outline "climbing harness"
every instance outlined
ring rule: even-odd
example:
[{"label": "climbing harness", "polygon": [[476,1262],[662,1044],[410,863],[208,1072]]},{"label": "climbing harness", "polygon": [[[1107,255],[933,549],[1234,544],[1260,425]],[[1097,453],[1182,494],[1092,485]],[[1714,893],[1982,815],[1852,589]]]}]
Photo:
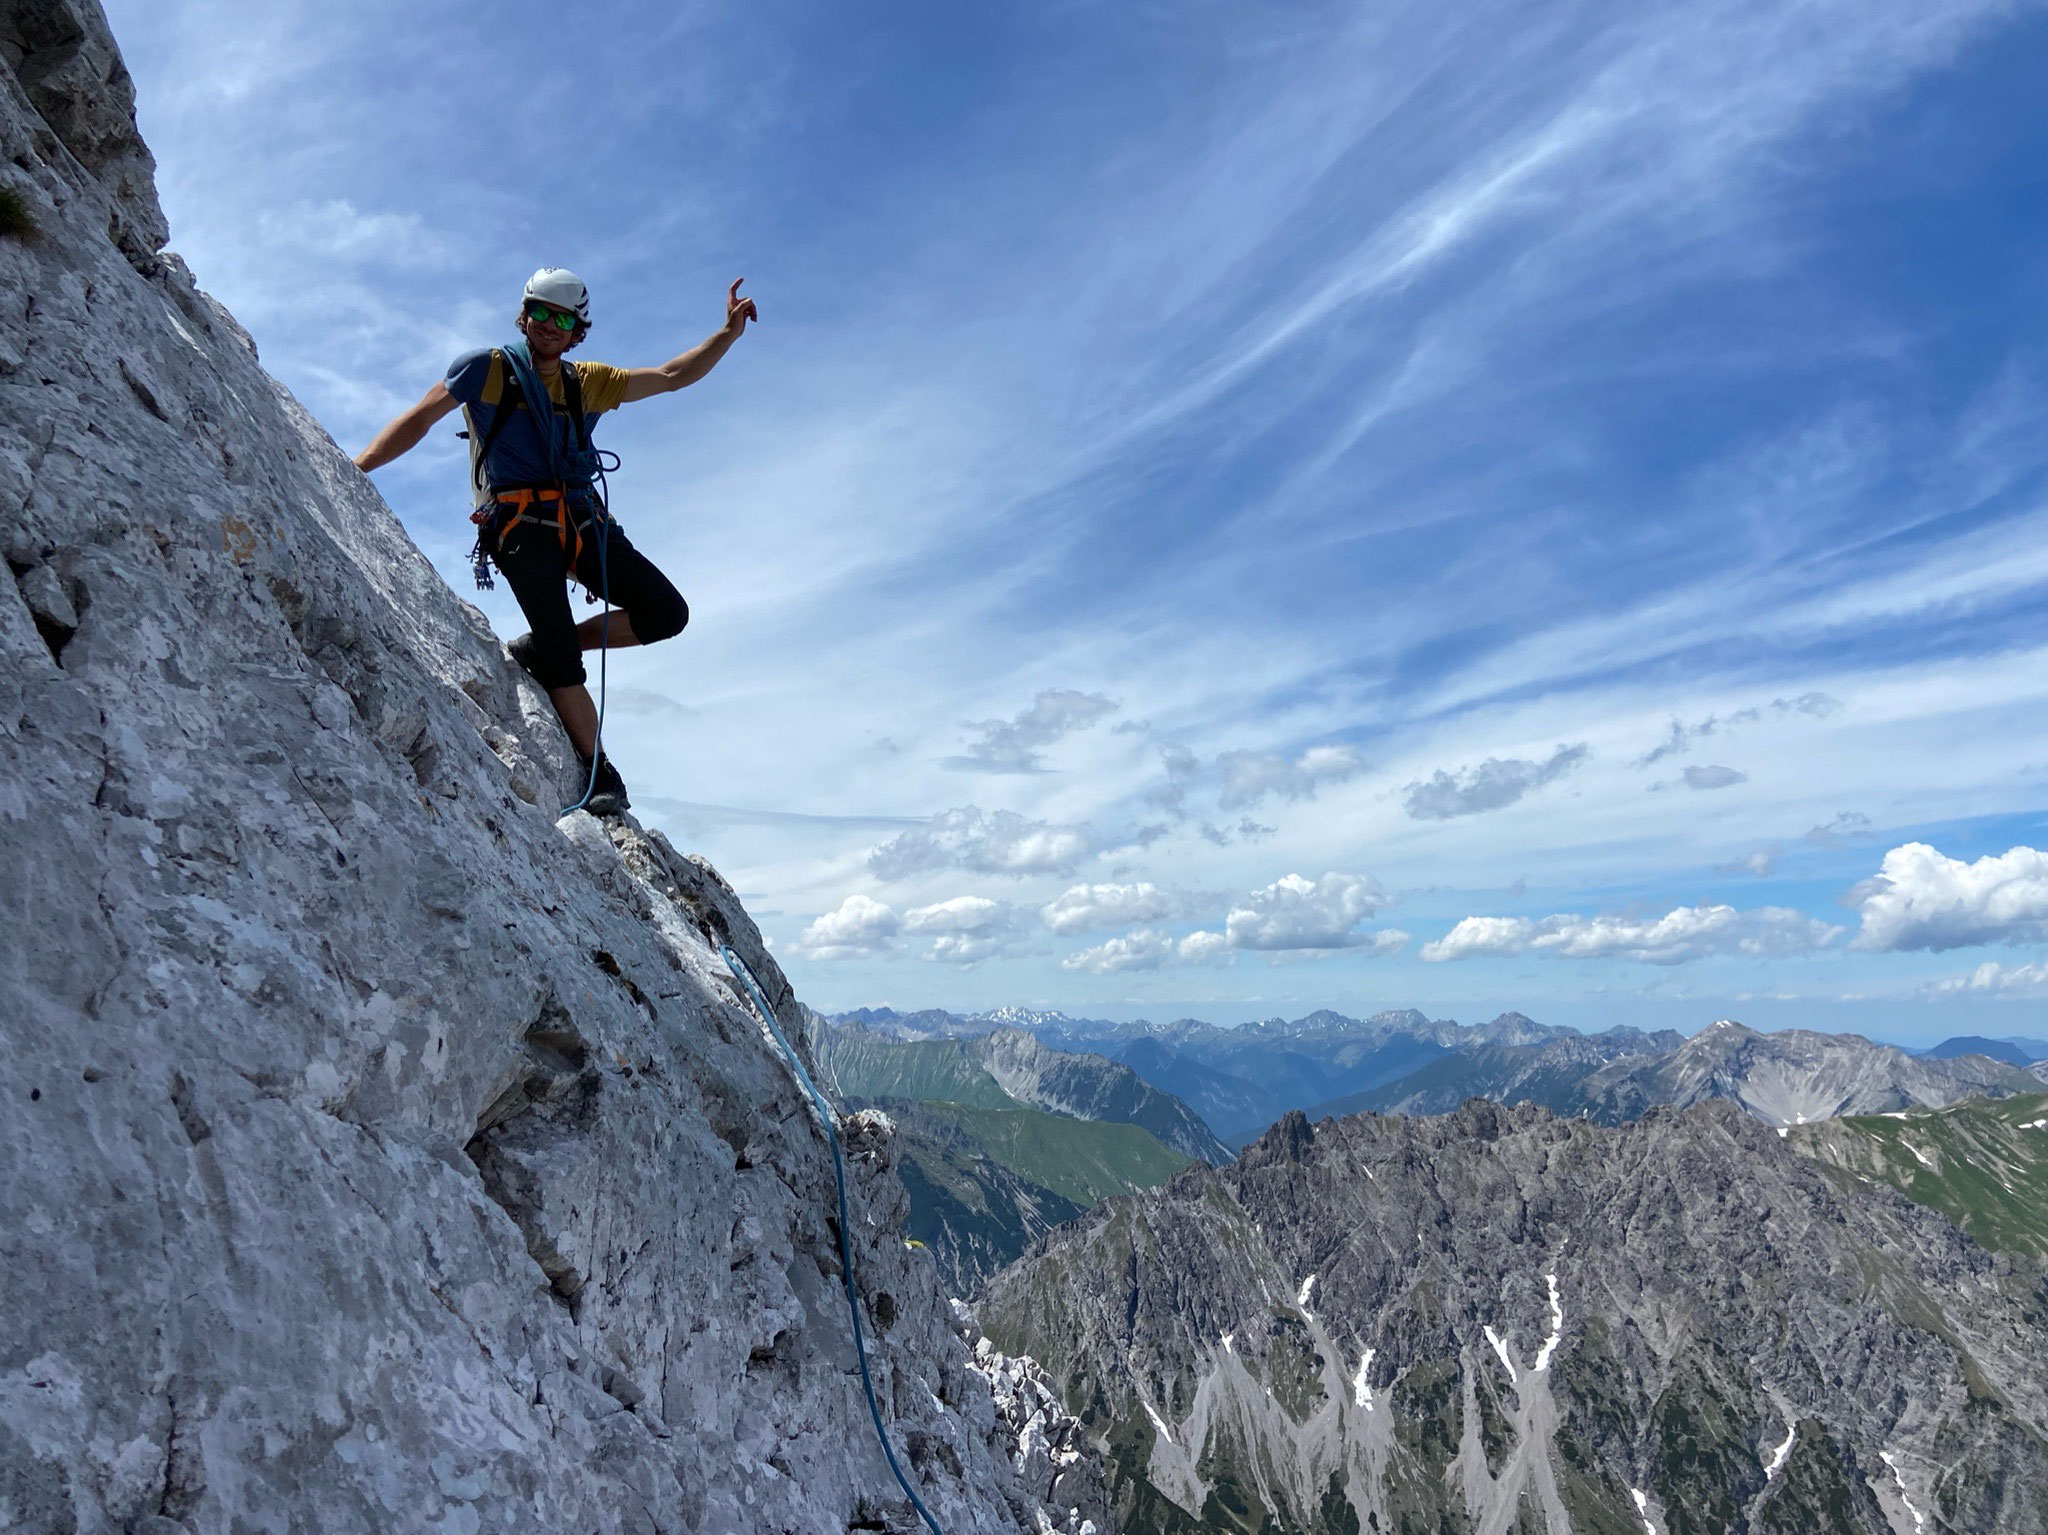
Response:
[{"label": "climbing harness", "polygon": [[939,1525],[909,1483],[897,1459],[879,1412],[865,1345],[859,1298],[852,1257],[844,1164],[833,1111],[814,1083],[780,1028],[753,973],[728,944],[720,944],[720,951],[731,973],[743,984],[772,1036],[810,1098],[830,1145],[837,1184],[839,1244],[844,1284],[862,1380],[871,1416],[886,1458],[896,1480],[933,1535],[943,1535]]},{"label": "climbing harness", "polygon": [[[588,778],[581,798],[561,810],[563,817],[585,808],[595,794],[600,764],[605,760],[602,735],[607,702],[609,617],[608,542],[613,524],[608,503],[608,472],[619,468],[618,456],[593,448],[577,370],[573,364],[562,365],[563,404],[572,424],[572,442],[563,444],[554,424],[555,405],[534,368],[524,341],[492,352],[493,361],[505,371],[499,402],[481,440],[460,432],[472,442],[472,481],[478,493],[487,498],[470,516],[479,531],[470,556],[479,590],[494,590],[488,564],[505,532],[520,522],[556,528],[571,575],[578,567],[586,528],[596,535],[600,574],[599,591],[587,594],[587,601],[604,603],[600,635],[600,681],[596,728]],[[493,488],[487,481],[487,457],[509,417],[521,407],[530,412],[547,453],[554,484]],[[536,513],[551,505],[553,517]]]}]

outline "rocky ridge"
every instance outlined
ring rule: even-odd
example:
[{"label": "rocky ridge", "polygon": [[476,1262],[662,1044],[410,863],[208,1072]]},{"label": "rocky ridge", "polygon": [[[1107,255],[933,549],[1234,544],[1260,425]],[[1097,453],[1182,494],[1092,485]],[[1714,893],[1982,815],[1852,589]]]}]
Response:
[{"label": "rocky ridge", "polygon": [[[811,1532],[912,1527],[868,1425],[838,1282],[830,1159],[803,1097],[717,952],[729,942],[755,971],[802,1050],[804,1014],[745,911],[715,871],[633,824],[554,818],[572,768],[544,696],[509,664],[481,616],[450,593],[347,457],[260,367],[249,339],[168,251],[120,55],[93,0],[0,4],[0,174],[30,210],[35,236],[0,239],[0,814],[0,1102],[0,1527],[53,1535],[258,1529]],[[1083,1530],[1088,1456],[1063,1468],[1058,1508],[1019,1479],[1030,1460],[923,1256],[906,1248],[887,1131],[871,1123],[854,1137],[849,1197],[882,1406],[905,1465],[948,1530]]]},{"label": "rocky ridge", "polygon": [[1618,1129],[1475,1101],[1444,1118],[1284,1119],[1227,1168],[1192,1170],[1156,1193],[1115,1201],[1047,1237],[976,1297],[976,1315],[997,1346],[1039,1359],[1110,1458],[1116,1512],[1128,1531],[1474,1532],[1829,1531],[1836,1535],[2035,1531],[2048,1523],[2048,1299],[2038,1272],[1983,1251],[1932,1210],[1817,1164],[1729,1102],[1654,1111]]}]

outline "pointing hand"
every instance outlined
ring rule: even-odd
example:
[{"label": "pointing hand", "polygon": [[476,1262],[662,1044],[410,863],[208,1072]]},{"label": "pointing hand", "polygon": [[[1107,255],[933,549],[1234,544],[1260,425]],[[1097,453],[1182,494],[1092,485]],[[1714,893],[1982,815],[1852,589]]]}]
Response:
[{"label": "pointing hand", "polygon": [[726,330],[736,336],[744,332],[747,321],[759,321],[759,313],[754,300],[750,297],[741,297],[738,291],[745,278],[740,278],[732,283],[728,292]]}]

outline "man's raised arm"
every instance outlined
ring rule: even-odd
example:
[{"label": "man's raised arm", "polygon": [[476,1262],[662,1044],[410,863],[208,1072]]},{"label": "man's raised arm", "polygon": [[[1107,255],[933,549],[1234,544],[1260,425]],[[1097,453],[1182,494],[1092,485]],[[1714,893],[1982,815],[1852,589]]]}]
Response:
[{"label": "man's raised arm", "polygon": [[443,382],[437,382],[418,403],[389,423],[355,459],[358,469],[367,473],[394,460],[418,444],[433,425],[458,408],[459,403]]},{"label": "man's raised arm", "polygon": [[758,321],[759,315],[753,299],[740,297],[738,291],[743,278],[731,284],[728,294],[726,323],[723,328],[693,348],[657,368],[629,369],[622,403],[635,401],[678,390],[698,381],[711,371],[744,331],[749,321]]}]

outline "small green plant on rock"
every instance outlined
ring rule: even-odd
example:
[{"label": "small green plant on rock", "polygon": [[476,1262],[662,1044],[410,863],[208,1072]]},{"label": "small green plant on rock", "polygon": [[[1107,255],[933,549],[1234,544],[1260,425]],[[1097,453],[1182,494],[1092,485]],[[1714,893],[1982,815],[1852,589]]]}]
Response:
[{"label": "small green plant on rock", "polygon": [[26,241],[37,233],[37,225],[27,199],[18,188],[10,184],[0,183],[0,237]]}]

